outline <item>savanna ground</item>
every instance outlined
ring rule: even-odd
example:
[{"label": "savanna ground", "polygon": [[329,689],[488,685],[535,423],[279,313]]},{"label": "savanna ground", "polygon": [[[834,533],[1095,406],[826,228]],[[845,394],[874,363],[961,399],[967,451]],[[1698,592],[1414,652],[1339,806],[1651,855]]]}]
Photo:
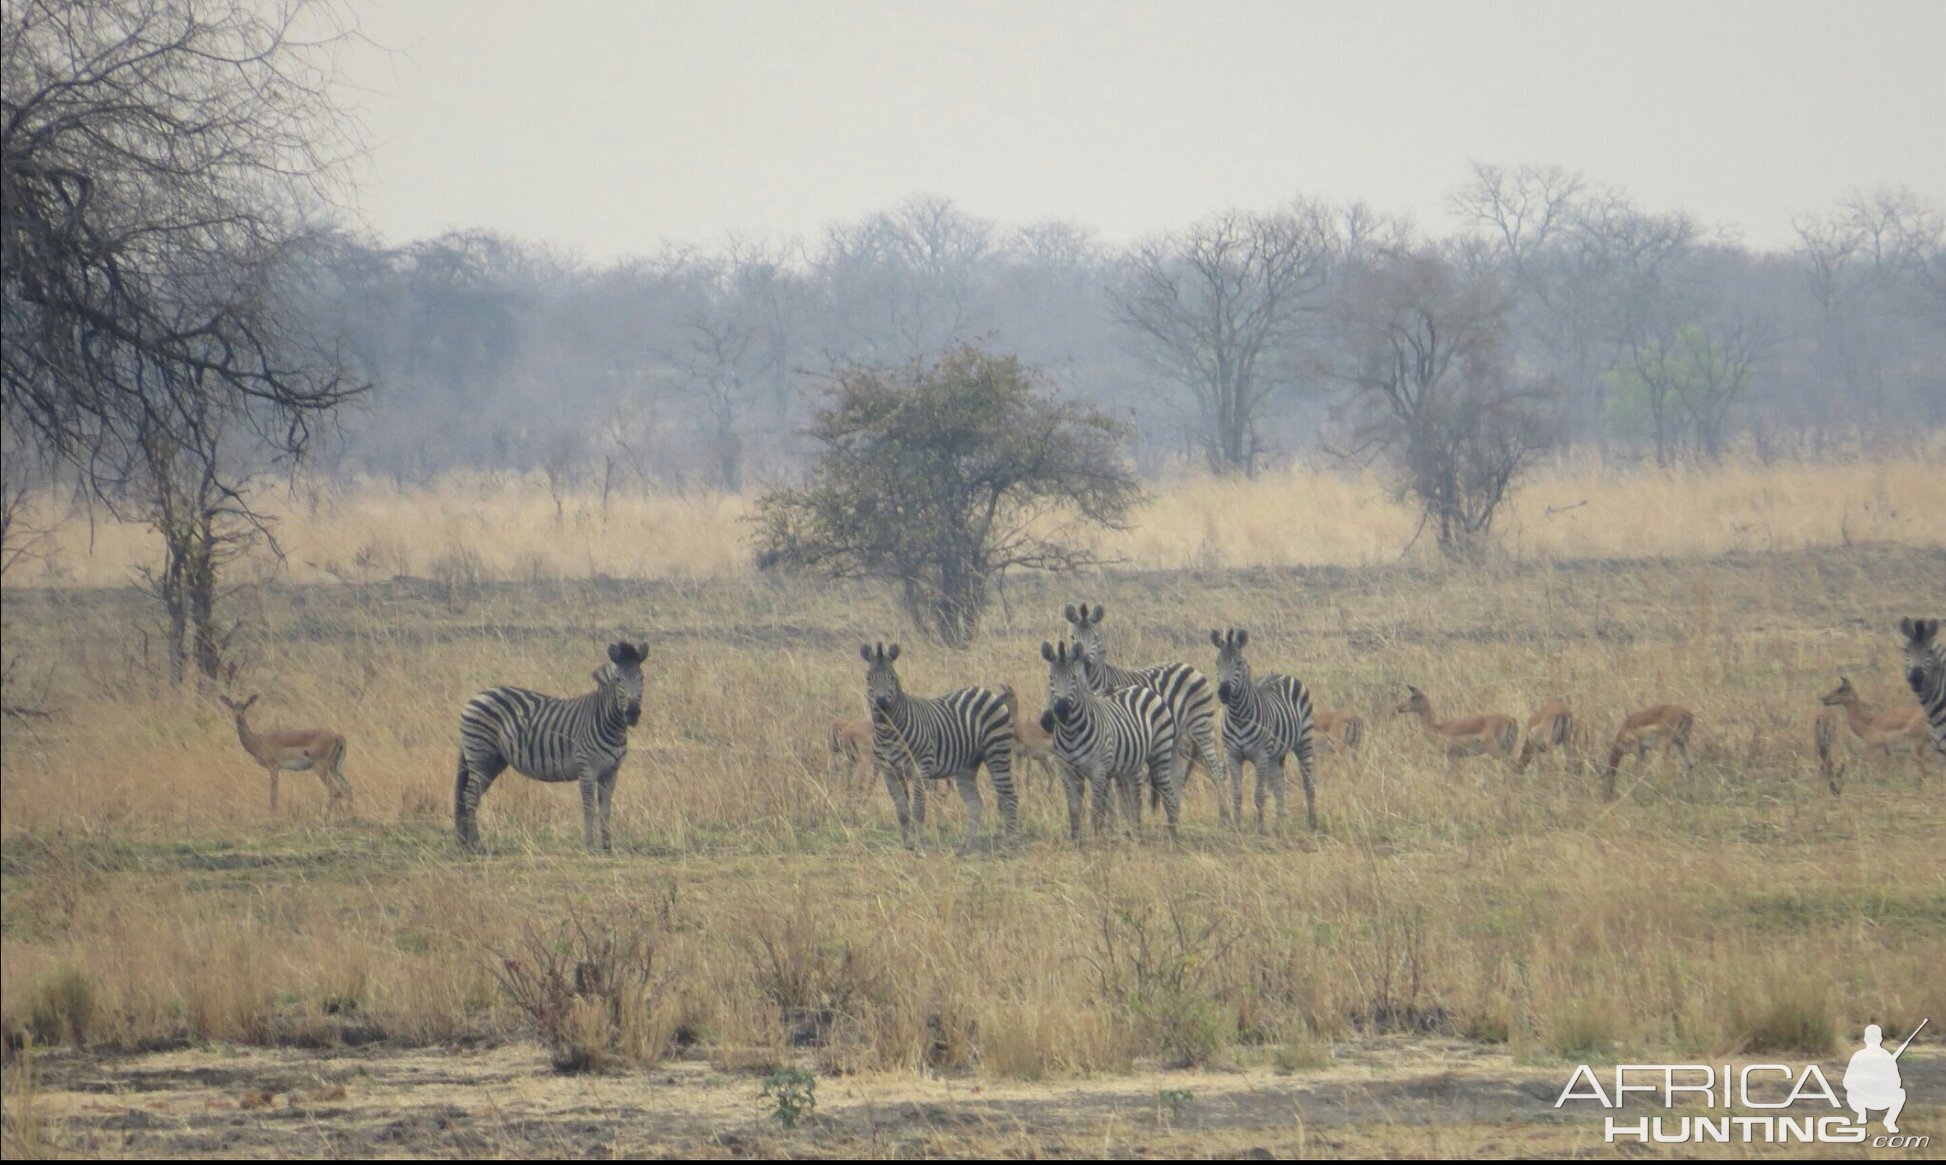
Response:
[{"label": "savanna ground", "polygon": [[[329,816],[316,778],[286,773],[278,818],[222,707],[159,683],[124,565],[141,557],[134,531],[100,528],[92,557],[76,532],[7,581],[5,651],[15,684],[54,715],[7,723],[0,795],[0,1016],[7,1033],[6,1153],[298,1155],[1605,1155],[1597,1110],[1552,1107],[1575,1063],[1819,1061],[1834,1081],[1868,1021],[1897,1034],[1946,1021],[1946,774],[1854,758],[1834,799],[1810,758],[1809,718],[1841,672],[1882,707],[1903,699],[1896,620],[1946,600],[1946,514],[1937,503],[1937,460],[1612,478],[1565,466],[1527,491],[1494,560],[1460,568],[1400,553],[1412,523],[1371,484],[1306,474],[1174,487],[1109,546],[1130,563],[1097,576],[1015,578],[976,649],[956,654],[909,638],[900,671],[910,691],[1009,682],[1036,707],[1064,602],[1104,600],[1117,660],[1213,662],[1210,626],[1249,626],[1256,668],[1301,674],[1322,704],[1360,712],[1372,728],[1365,758],[1322,760],[1319,834],[1307,833],[1293,773],[1290,824],[1267,835],[1221,829],[1207,779],[1194,777],[1182,841],[1065,840],[1065,809],[1042,775],[1025,773],[1021,838],[955,857],[963,809],[940,787],[922,849],[902,848],[883,786],[825,765],[824,724],[863,703],[857,643],[900,632],[882,591],[752,576],[738,547],[734,497],[617,502],[604,528],[597,500],[478,482],[402,498],[371,489],[288,504],[289,569],[247,592],[237,695],[261,690],[255,727],[330,725],[347,734],[355,816]],[[621,634],[651,644],[648,706],[617,788],[613,857],[585,855],[573,790],[503,776],[481,810],[487,857],[461,858],[451,840],[455,716],[469,693],[497,681],[572,693]],[[1446,714],[1528,710],[1562,693],[1607,736],[1625,710],[1667,700],[1697,713],[1696,769],[1624,767],[1617,802],[1603,803],[1595,777],[1544,761],[1525,774],[1470,760],[1453,777],[1408,720],[1391,714],[1413,682]],[[1929,1034],[1906,1053],[1907,1131],[1940,1135],[1946,1064]],[[818,1104],[793,1126],[777,1116],[808,1079]]]}]

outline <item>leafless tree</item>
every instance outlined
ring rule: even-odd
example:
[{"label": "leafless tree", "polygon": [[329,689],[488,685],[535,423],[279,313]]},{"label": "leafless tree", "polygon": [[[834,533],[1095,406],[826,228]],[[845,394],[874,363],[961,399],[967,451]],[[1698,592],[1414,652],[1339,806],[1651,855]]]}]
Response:
[{"label": "leafless tree", "polygon": [[1305,319],[1317,310],[1335,244],[1329,215],[1317,206],[1299,205],[1267,213],[1226,211],[1205,219],[1183,232],[1162,234],[1136,245],[1112,291],[1118,320],[1135,336],[1140,356],[1152,371],[1189,392],[1196,402],[1201,441],[1213,472],[1253,474],[1267,450],[1262,424],[1276,397],[1296,382]]},{"label": "leafless tree", "polygon": [[156,432],[192,446],[209,438],[194,426],[215,414],[248,426],[274,449],[298,453],[323,415],[361,390],[332,346],[312,338],[287,306],[290,271],[322,238],[306,225],[342,182],[357,133],[331,100],[334,50],[347,34],[334,8],[300,0],[5,0],[0,102],[0,403],[42,451],[70,462],[97,493],[114,490],[139,471]]},{"label": "leafless tree", "polygon": [[1347,355],[1339,374],[1349,390],[1340,413],[1345,425],[1340,452],[1356,461],[1384,460],[1402,493],[1417,500],[1423,529],[1430,524],[1444,553],[1457,556],[1474,550],[1522,474],[1559,436],[1549,388],[1515,374],[1507,347],[1507,293],[1496,275],[1467,272],[1436,249],[1422,248],[1348,268],[1334,297],[1333,315],[1347,340]]}]

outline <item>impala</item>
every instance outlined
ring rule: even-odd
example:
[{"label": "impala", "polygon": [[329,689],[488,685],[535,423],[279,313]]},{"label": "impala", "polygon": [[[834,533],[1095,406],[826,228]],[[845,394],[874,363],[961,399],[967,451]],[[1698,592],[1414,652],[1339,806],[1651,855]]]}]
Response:
[{"label": "impala", "polygon": [[828,757],[826,772],[827,776],[836,769],[842,760],[845,764],[848,779],[855,776],[862,757],[869,751],[873,738],[873,727],[869,718],[856,718],[836,717],[830,723],[827,739]]},{"label": "impala", "polygon": [[1578,772],[1584,769],[1593,744],[1591,729],[1587,723],[1574,715],[1566,697],[1555,697],[1544,702],[1531,716],[1526,727],[1526,738],[1517,762],[1517,770],[1524,771],[1536,756],[1542,753],[1550,753],[1565,767],[1571,767]]},{"label": "impala", "polygon": [[1604,798],[1610,800],[1615,798],[1615,785],[1620,764],[1626,752],[1633,750],[1639,764],[1644,763],[1649,752],[1659,747],[1665,753],[1673,751],[1680,756],[1682,774],[1687,776],[1693,765],[1687,746],[1693,727],[1693,715],[1681,706],[1665,704],[1642,709],[1626,718],[1611,747],[1604,778]]},{"label": "impala", "polygon": [[1820,698],[1822,704],[1834,709],[1841,708],[1851,732],[1861,741],[1868,755],[1875,750],[1883,751],[1889,758],[1900,752],[1910,753],[1918,780],[1922,785],[1926,773],[1925,756],[1933,747],[1923,707],[1915,705],[1875,714],[1863,703],[1847,677],[1842,676],[1840,685]]},{"label": "impala", "polygon": [[1511,717],[1492,713],[1441,721],[1437,719],[1430,700],[1419,688],[1408,686],[1409,698],[1396,709],[1396,714],[1416,714],[1425,735],[1443,751],[1449,772],[1458,759],[1484,754],[1499,759],[1512,759],[1519,736],[1519,726]]},{"label": "impala", "polygon": [[271,813],[277,812],[279,775],[281,771],[316,771],[334,803],[351,800],[352,788],[340,770],[347,745],[342,735],[325,729],[281,730],[257,733],[248,726],[246,713],[259,697],[253,694],[240,704],[219,695],[219,700],[233,712],[237,732],[243,747],[266,770],[269,780]]},{"label": "impala", "polygon": [[1362,718],[1352,713],[1320,709],[1313,712],[1314,740],[1321,750],[1341,753],[1356,762],[1365,735],[1365,723]]}]

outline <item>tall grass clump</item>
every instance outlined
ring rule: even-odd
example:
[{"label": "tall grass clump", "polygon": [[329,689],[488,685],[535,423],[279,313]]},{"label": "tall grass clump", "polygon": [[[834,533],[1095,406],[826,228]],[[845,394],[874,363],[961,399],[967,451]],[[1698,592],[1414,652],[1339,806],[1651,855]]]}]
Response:
[{"label": "tall grass clump", "polygon": [[677,1028],[677,1016],[669,1004],[666,968],[657,962],[672,928],[674,906],[672,897],[651,911],[632,904],[611,904],[601,910],[577,901],[551,931],[529,922],[514,952],[501,955],[494,970],[501,989],[549,1051],[554,1070],[567,1074],[653,1064],[667,1055]]}]

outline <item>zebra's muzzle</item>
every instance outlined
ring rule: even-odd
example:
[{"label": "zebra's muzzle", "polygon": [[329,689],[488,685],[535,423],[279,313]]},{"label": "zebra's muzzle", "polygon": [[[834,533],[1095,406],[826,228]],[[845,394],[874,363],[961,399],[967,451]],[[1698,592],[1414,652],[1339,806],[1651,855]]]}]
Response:
[{"label": "zebra's muzzle", "polygon": [[1219,700],[1226,704],[1230,702],[1233,694],[1233,686],[1229,681],[1224,681],[1219,684],[1218,691]]},{"label": "zebra's muzzle", "polygon": [[1925,673],[1923,669],[1915,667],[1908,670],[1906,674],[1906,680],[1910,689],[1923,699],[1925,692]]},{"label": "zebra's muzzle", "polygon": [[1039,724],[1044,732],[1053,732],[1055,727],[1055,714],[1051,711],[1044,711],[1040,718]]},{"label": "zebra's muzzle", "polygon": [[641,713],[641,706],[639,702],[630,702],[625,708],[625,718],[627,725],[633,726],[638,723]]}]

